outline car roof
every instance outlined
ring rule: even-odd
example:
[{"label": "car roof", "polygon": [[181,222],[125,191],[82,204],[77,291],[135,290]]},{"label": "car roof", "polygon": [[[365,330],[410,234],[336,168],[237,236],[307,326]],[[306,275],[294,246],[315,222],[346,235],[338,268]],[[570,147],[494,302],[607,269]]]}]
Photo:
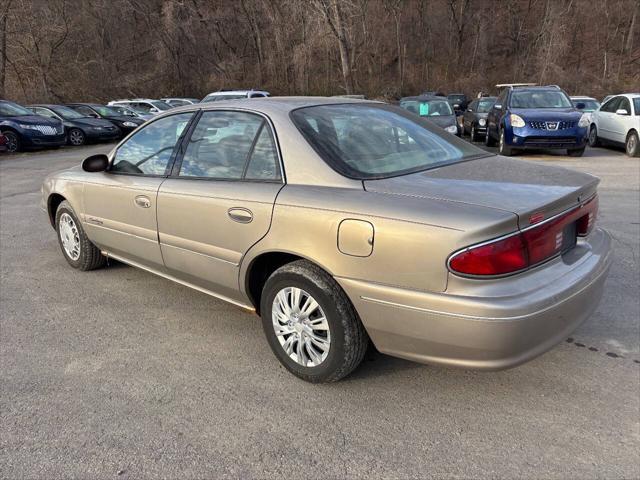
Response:
[{"label": "car roof", "polygon": [[211,96],[222,95],[220,96],[229,95],[245,95],[249,93],[264,93],[269,94],[269,92],[268,91],[258,90],[248,89],[250,90],[222,90],[209,93],[207,96]]},{"label": "car roof", "polygon": [[29,107],[35,107],[50,108],[54,108],[64,106],[66,105],[56,104],[30,104]]},{"label": "car roof", "polygon": [[306,107],[326,105],[353,104],[384,104],[384,102],[345,98],[301,96],[298,97],[293,96],[289,97],[270,97],[246,99],[234,99],[188,105],[177,107],[170,110],[171,113],[196,110],[215,110],[229,108],[260,111],[268,115],[270,113],[287,113],[300,108]]}]

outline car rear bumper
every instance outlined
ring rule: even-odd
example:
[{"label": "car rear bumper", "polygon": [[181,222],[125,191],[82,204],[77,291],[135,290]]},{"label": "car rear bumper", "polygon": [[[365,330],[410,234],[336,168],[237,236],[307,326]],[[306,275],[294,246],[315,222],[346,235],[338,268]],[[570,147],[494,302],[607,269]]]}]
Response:
[{"label": "car rear bumper", "polygon": [[529,127],[516,128],[514,127],[510,130],[505,131],[505,140],[508,145],[515,148],[526,149],[536,149],[540,148],[551,149],[555,148],[568,149],[577,149],[585,147],[587,143],[587,128],[580,128],[578,127],[560,130],[552,130],[536,129]]},{"label": "car rear bumper", "polygon": [[538,356],[563,340],[594,312],[599,303],[611,261],[610,236],[599,228],[590,235],[588,241],[583,240],[570,252],[528,272],[496,280],[471,280],[452,277],[446,293],[432,293],[415,291],[344,278],[336,278],[352,301],[372,341],[381,352],[422,363],[431,363],[472,369],[497,370],[516,366]]}]

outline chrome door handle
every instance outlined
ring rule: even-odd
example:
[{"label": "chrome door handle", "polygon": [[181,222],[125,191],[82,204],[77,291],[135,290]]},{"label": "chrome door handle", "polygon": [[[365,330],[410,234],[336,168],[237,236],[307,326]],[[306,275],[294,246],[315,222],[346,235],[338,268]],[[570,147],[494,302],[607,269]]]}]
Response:
[{"label": "chrome door handle", "polygon": [[228,216],[233,220],[240,223],[249,223],[253,220],[253,215],[251,211],[245,208],[235,207],[228,210]]},{"label": "chrome door handle", "polygon": [[151,201],[148,197],[143,195],[140,195],[135,197],[135,204],[140,207],[145,208],[150,208],[151,206]]}]

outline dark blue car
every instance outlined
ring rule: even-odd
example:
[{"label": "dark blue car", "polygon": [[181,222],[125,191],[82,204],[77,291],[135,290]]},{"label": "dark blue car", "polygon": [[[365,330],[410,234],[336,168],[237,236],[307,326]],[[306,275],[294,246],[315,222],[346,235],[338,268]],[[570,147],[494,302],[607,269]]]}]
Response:
[{"label": "dark blue car", "polygon": [[489,112],[487,120],[487,133],[485,139],[485,145],[492,146],[498,141],[500,155],[509,156],[520,150],[533,149],[566,149],[570,156],[582,156],[587,143],[587,132],[589,124],[589,116],[580,110],[581,105],[574,106],[569,97],[562,89],[556,86],[530,86],[522,87],[510,86],[504,89]]},{"label": "dark blue car", "polygon": [[14,152],[29,148],[59,147],[66,143],[66,137],[63,125],[61,121],[34,114],[29,110],[13,102],[0,99],[0,131],[7,139],[6,146],[8,152]]}]

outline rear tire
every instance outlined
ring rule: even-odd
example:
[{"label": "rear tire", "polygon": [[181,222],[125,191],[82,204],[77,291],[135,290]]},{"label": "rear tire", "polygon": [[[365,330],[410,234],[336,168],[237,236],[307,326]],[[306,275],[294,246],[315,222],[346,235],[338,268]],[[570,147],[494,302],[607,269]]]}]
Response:
[{"label": "rear tire", "polygon": [[361,363],[368,346],[368,336],[353,306],[343,290],[332,277],[319,267],[305,260],[297,260],[276,270],[266,281],[261,298],[261,313],[264,332],[272,351],[285,368],[298,377],[311,383],[324,383],[337,381],[350,373]]},{"label": "rear tire", "polygon": [[640,157],[640,139],[637,132],[633,131],[627,135],[626,143],[625,144],[626,152],[629,157]]},{"label": "rear tire", "polygon": [[6,146],[8,153],[13,153],[21,151],[21,144],[19,135],[13,131],[7,130],[0,132],[5,136],[7,140]]},{"label": "rear tire", "polygon": [[569,156],[574,157],[582,157],[585,151],[586,146],[578,149],[568,149],[567,152]]},{"label": "rear tire", "polygon": [[106,264],[106,258],[102,255],[100,251],[89,239],[86,235],[74,211],[68,202],[65,199],[58,207],[56,211],[55,222],[57,236],[63,255],[67,261],[72,267],[82,271],[87,271],[99,268]]},{"label": "rear tire", "polygon": [[598,138],[596,125],[592,125],[589,132],[589,138],[588,136],[589,146],[592,147],[596,147],[600,146],[600,142]]}]

